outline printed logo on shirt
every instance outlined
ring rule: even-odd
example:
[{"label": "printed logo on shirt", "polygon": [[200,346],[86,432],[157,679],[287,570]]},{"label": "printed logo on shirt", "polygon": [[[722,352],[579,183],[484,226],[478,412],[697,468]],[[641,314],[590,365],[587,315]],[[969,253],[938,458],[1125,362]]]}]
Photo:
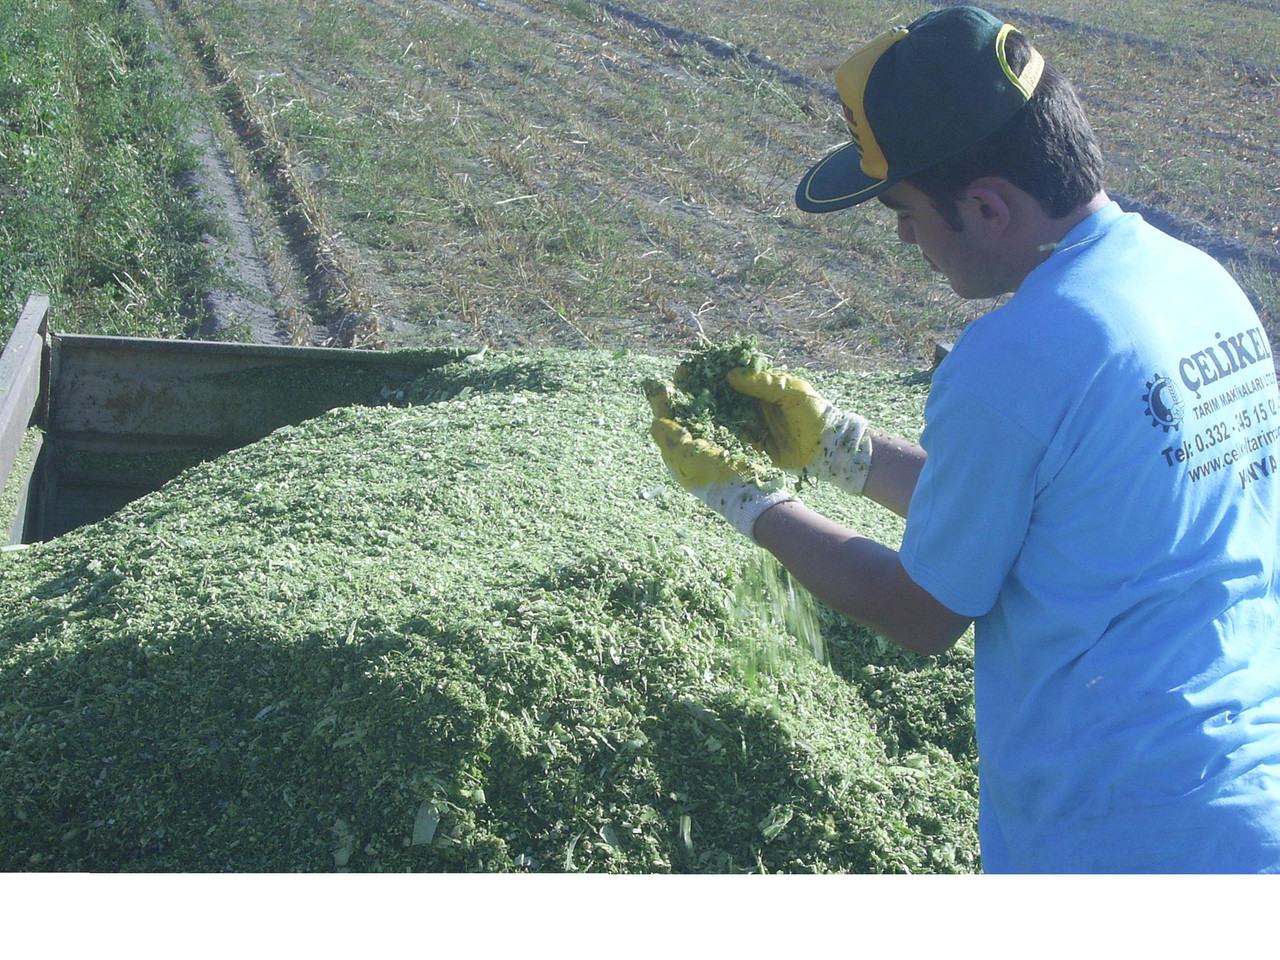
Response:
[{"label": "printed logo on shirt", "polygon": [[1217,342],[1179,360],[1178,371],[1184,385],[1200,400],[1202,391],[1217,382],[1272,357],[1272,353],[1265,331],[1259,326],[1224,339],[1220,333],[1214,335]]},{"label": "printed logo on shirt", "polygon": [[[1176,367],[1180,386],[1169,376],[1154,374],[1143,397],[1152,426],[1180,432],[1179,442],[1159,451],[1169,467],[1182,466],[1193,483],[1223,474],[1234,477],[1241,489],[1280,473],[1280,396],[1277,392],[1277,377],[1267,336],[1260,326],[1231,336],[1215,335],[1215,343],[1182,358]],[[1182,389],[1192,393],[1194,399],[1182,400]]]},{"label": "printed logo on shirt", "polygon": [[1152,418],[1152,426],[1162,427],[1166,433],[1179,426],[1183,418],[1185,408],[1180,395],[1173,381],[1168,377],[1157,374],[1146,384],[1147,392],[1142,399],[1147,405],[1146,414]]}]

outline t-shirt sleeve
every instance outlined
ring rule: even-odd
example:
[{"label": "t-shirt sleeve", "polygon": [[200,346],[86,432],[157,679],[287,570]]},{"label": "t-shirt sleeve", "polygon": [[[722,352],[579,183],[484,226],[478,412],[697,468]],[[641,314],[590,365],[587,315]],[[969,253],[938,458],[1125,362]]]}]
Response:
[{"label": "t-shirt sleeve", "polygon": [[900,556],[908,575],[947,608],[966,616],[978,617],[990,611],[1024,543],[1030,525],[1039,468],[1046,446],[1016,421],[959,388],[939,383],[933,387],[926,409],[927,425],[920,442],[928,454],[910,505]]}]

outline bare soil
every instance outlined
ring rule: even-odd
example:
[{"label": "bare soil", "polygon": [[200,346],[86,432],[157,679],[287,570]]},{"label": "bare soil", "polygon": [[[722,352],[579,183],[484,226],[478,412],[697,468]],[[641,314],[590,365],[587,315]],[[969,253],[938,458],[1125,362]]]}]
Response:
[{"label": "bare soil", "polygon": [[203,297],[201,337],[208,339],[239,338],[262,344],[289,344],[291,337],[287,323],[278,315],[274,306],[273,285],[268,267],[258,248],[258,232],[246,204],[243,190],[224,151],[219,147],[206,122],[191,135],[200,152],[200,166],[193,174],[196,192],[202,203],[216,214],[223,229],[221,236],[207,236],[206,241],[216,252],[224,284],[207,292]]},{"label": "bare soil", "polygon": [[[196,125],[187,135],[198,153],[199,165],[189,176],[189,186],[198,202],[214,215],[221,228],[218,235],[208,235],[203,239],[213,252],[222,283],[206,291],[199,306],[201,318],[200,337],[208,339],[238,339],[261,344],[288,344],[291,338],[288,326],[275,309],[275,291],[268,267],[258,247],[258,230],[246,203],[244,190],[229,158],[217,142],[207,119],[197,114]],[[167,35],[154,0],[135,0],[138,10],[158,28],[156,33],[163,39]],[[175,50],[166,48],[166,55],[173,58]]]}]

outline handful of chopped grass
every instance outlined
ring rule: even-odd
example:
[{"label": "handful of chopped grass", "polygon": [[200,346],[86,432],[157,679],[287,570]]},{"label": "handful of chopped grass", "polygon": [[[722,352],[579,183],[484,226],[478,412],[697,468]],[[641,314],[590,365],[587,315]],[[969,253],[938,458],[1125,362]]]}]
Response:
[{"label": "handful of chopped grass", "polygon": [[777,483],[785,476],[762,452],[767,429],[758,402],[731,389],[726,378],[730,370],[741,366],[758,372],[768,367],[768,357],[760,351],[754,337],[738,337],[719,344],[713,344],[698,352],[685,357],[676,370],[673,379],[676,389],[670,405],[672,417],[688,429],[695,438],[705,439],[725,449],[732,458],[748,465],[761,483]]}]

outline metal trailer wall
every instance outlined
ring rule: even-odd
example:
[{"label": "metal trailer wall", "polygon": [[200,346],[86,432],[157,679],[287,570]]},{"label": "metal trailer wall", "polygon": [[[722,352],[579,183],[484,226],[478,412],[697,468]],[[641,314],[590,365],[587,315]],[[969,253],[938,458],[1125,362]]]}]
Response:
[{"label": "metal trailer wall", "polygon": [[[5,349],[0,368],[0,490],[19,490],[19,503],[10,519],[10,543],[44,540],[109,515],[123,505],[158,488],[191,465],[252,442],[285,425],[296,424],[341,405],[385,403],[428,371],[474,352],[469,349],[372,351],[56,334],[48,329],[48,298],[32,297]],[[31,425],[41,430],[37,457],[11,477],[19,448]]]}]

